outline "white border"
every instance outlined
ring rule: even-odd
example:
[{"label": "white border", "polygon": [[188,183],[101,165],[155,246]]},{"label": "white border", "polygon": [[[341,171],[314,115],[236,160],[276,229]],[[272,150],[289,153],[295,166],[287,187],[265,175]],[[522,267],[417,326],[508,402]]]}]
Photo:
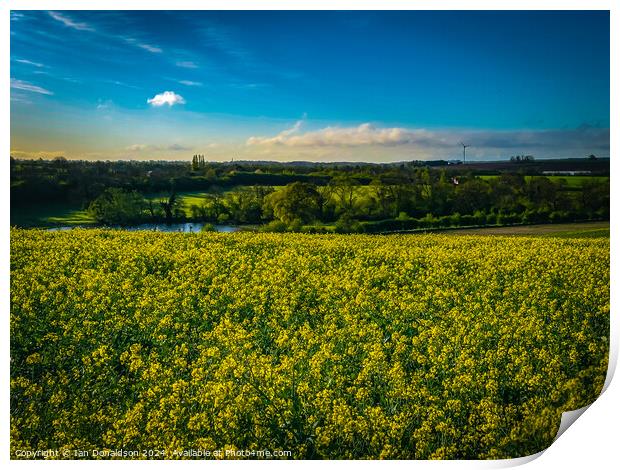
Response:
[{"label": "white border", "polygon": [[[9,461],[9,317],[9,204],[10,102],[9,71],[10,67],[9,10],[30,9],[53,10],[91,10],[95,9],[166,10],[201,9],[226,10],[286,9],[293,10],[363,10],[367,9],[398,10],[403,9],[428,10],[611,10],[611,154],[612,182],[617,178],[618,170],[617,157],[619,148],[617,117],[620,112],[617,89],[612,85],[620,82],[618,71],[618,33],[620,16],[618,2],[603,0],[508,0],[498,1],[468,0],[419,1],[388,0],[300,0],[296,1],[276,0],[251,1],[229,0],[204,1],[182,0],[169,1],[161,0],[0,0],[0,49],[2,53],[0,80],[1,139],[4,155],[1,214],[3,222],[2,239],[4,249],[0,255],[2,291],[0,298],[0,310],[5,313],[0,329],[3,356],[0,362],[1,378],[0,401],[2,405],[0,435],[0,460],[16,468],[40,468],[45,465],[54,468],[70,468],[114,465],[159,468],[179,465],[179,462],[140,462],[136,461],[108,462],[83,462]],[[617,442],[620,396],[618,379],[610,382],[610,372],[606,391],[588,409],[553,445],[533,459],[529,458],[506,461],[448,461],[438,462],[416,461],[383,462],[373,461],[327,461],[320,464],[327,467],[354,466],[368,468],[386,465],[397,468],[427,468],[438,466],[445,468],[494,468],[518,465],[529,461],[528,468],[547,469],[551,466],[572,469],[595,468],[599,469],[613,468],[620,462]],[[237,461],[218,462],[184,461],[181,465],[194,467],[209,465],[237,468],[249,465],[273,469],[294,465],[304,469],[314,467],[314,461],[277,462]],[[611,280],[618,279],[618,266],[616,250],[616,209],[620,201],[618,187],[612,186]],[[616,366],[618,354],[619,322],[616,315],[617,296],[612,286],[611,344],[610,371]]]}]

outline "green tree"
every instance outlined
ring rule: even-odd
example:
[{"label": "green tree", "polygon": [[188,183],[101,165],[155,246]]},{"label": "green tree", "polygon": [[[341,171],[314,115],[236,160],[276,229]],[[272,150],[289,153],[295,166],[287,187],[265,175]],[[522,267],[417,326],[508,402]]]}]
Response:
[{"label": "green tree", "polygon": [[167,222],[171,221],[175,218],[182,217],[184,214],[180,205],[179,201],[175,192],[173,190],[167,199],[162,199],[160,202],[160,206],[164,212],[164,215]]},{"label": "green tree", "polygon": [[287,224],[291,224],[294,220],[299,220],[303,223],[307,223],[315,220],[319,213],[320,202],[320,196],[316,189],[315,185],[310,183],[296,182],[288,185],[281,190],[272,193],[265,197],[263,207],[265,215],[272,214],[274,218],[278,219]]},{"label": "green tree", "polygon": [[490,186],[483,180],[479,178],[471,178],[458,186],[454,203],[455,211],[461,214],[472,214],[478,210],[486,210],[490,207],[491,199]]},{"label": "green tree", "polygon": [[255,186],[250,188],[245,188],[229,193],[226,199],[226,204],[231,215],[235,220],[241,223],[256,223],[261,221],[263,203],[265,198],[273,189],[260,186]]},{"label": "green tree", "polygon": [[341,213],[344,212],[351,214],[353,214],[356,200],[356,189],[359,182],[349,176],[345,176],[343,177],[339,177],[333,178],[330,182],[331,187],[332,185],[334,196],[335,194],[338,205],[337,211]]},{"label": "green tree", "polygon": [[123,224],[140,221],[144,218],[146,203],[143,197],[136,191],[128,191],[118,188],[108,188],[99,196],[88,205],[88,212],[97,222],[107,224]]}]

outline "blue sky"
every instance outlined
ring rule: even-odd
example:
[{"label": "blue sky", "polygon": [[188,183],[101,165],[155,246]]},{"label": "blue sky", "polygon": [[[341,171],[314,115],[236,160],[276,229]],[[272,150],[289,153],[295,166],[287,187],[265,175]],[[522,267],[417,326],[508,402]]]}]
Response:
[{"label": "blue sky", "polygon": [[471,159],[500,159],[525,152],[543,158],[609,155],[609,12],[363,12],[359,12],[59,11],[12,11],[11,20],[11,153],[21,157],[56,156],[91,159],[189,159],[193,153],[204,153],[210,160],[248,159],[342,161],[389,161],[459,157],[459,141],[469,142]]}]

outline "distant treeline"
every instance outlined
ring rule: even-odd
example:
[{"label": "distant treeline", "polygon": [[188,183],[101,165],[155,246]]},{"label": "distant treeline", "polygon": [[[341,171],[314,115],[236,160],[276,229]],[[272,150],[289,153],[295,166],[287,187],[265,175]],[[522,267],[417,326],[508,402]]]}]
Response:
[{"label": "distant treeline", "polygon": [[229,188],[237,186],[279,186],[298,181],[326,185],[334,176],[352,174],[368,184],[372,176],[391,171],[388,167],[367,165],[306,165],[266,164],[208,163],[197,169],[188,162],[128,161],[75,161],[58,158],[51,160],[25,160],[11,158],[11,202],[13,206],[37,204],[41,202],[69,202],[87,205],[108,188],[119,188],[130,191],[135,190],[144,194],[153,193],[195,191],[208,191],[214,188]]},{"label": "distant treeline", "polygon": [[303,182],[326,186],[332,179],[346,177],[355,179],[361,186],[379,178],[383,181],[415,180],[419,169],[428,168],[435,172],[443,171],[449,177],[477,174],[498,175],[505,173],[518,173],[524,175],[540,175],[544,171],[584,171],[594,175],[609,176],[609,159],[587,158],[583,159],[498,162],[477,162],[464,165],[442,160],[428,162],[418,161],[380,164],[358,163],[264,162],[229,162],[217,163],[193,160],[185,162],[137,161],[72,161],[61,157],[53,160],[25,160],[11,158],[11,206],[30,205],[45,202],[70,202],[86,206],[108,188],[114,187],[146,194],[189,191],[209,191],[215,188],[231,188],[237,186],[280,186],[295,182]]}]

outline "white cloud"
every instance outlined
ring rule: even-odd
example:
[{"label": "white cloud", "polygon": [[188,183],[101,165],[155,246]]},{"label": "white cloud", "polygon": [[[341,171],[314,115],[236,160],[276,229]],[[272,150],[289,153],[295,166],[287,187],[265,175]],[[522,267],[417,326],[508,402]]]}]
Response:
[{"label": "white cloud", "polygon": [[194,69],[198,68],[198,66],[195,62],[189,61],[178,61],[177,60],[176,65],[180,67]]},{"label": "white cloud", "polygon": [[374,145],[400,145],[414,142],[428,138],[430,133],[423,129],[410,130],[402,128],[377,128],[368,122],[355,127],[328,127],[323,129],[302,134],[295,134],[301,126],[302,121],[298,121],[294,127],[286,130],[271,138],[257,137],[252,137],[247,141],[248,145],[269,145],[304,146],[351,146]]},{"label": "white cloud", "polygon": [[28,82],[11,78],[10,84],[11,88],[26,91],[47,95],[53,95],[53,92]]},{"label": "white cloud", "polygon": [[62,23],[66,26],[77,30],[88,31],[96,31],[91,26],[86,23],[82,23],[76,22],[67,16],[53,11],[48,11],[49,15],[54,19]]},{"label": "white cloud", "polygon": [[142,43],[138,43],[137,46],[150,52],[155,53],[161,53],[162,51],[162,49],[156,46],[151,45]]},{"label": "white cloud", "polygon": [[176,143],[165,145],[156,145],[138,144],[134,144],[129,146],[124,149],[132,152],[153,151],[187,151],[192,150],[192,147],[186,146]]},{"label": "white cloud", "polygon": [[270,138],[260,137],[250,137],[247,142],[247,145],[261,145],[282,144],[286,144],[289,140],[289,136],[299,131],[303,124],[303,119],[296,122],[293,127],[284,130],[275,136]]},{"label": "white cloud", "polygon": [[[66,26],[77,30],[94,32],[97,30],[87,23],[74,21],[73,19],[64,14],[53,11],[48,11],[49,15],[54,19],[62,23]],[[153,53],[161,53],[164,51],[158,46],[142,42],[132,37],[124,36],[125,35],[117,36],[99,30],[99,34],[105,37],[123,40],[127,43],[143,49]]]},{"label": "white cloud", "polygon": [[113,84],[119,86],[135,89],[140,89],[140,87],[130,84],[116,80],[103,80],[103,82]]},{"label": "white cloud", "polygon": [[111,109],[113,106],[113,102],[110,100],[105,100],[99,99],[97,104],[96,109],[100,110],[104,110]]},{"label": "white cloud", "polygon": [[200,86],[204,85],[200,82],[198,82],[187,80],[180,80],[178,83],[188,86]]},{"label": "white cloud", "polygon": [[25,96],[21,94],[15,93],[11,93],[10,100],[10,101],[25,104],[32,104],[32,101],[30,100]]},{"label": "white cloud", "polygon": [[146,150],[150,147],[149,146],[145,144],[134,144],[127,147],[126,146],[126,150],[134,152],[138,152],[141,151]]},{"label": "white cloud", "polygon": [[193,147],[186,146],[179,144],[173,143],[175,144],[171,144],[166,147],[165,150],[180,151],[185,151],[193,149],[191,148]]},{"label": "white cloud", "polygon": [[354,127],[329,127],[304,133],[298,133],[302,121],[272,137],[250,137],[246,142],[246,146],[252,146],[277,153],[279,148],[289,156],[303,152],[329,152],[331,156],[339,158],[347,152],[380,152],[393,154],[401,157],[410,156],[430,158],[459,158],[462,154],[461,142],[466,142],[472,146],[467,152],[474,158],[506,157],[522,153],[528,153],[537,156],[553,157],[586,155],[593,153],[604,156],[609,154],[609,128],[580,127],[575,129],[501,130],[431,129],[391,127],[379,128],[367,123]]},{"label": "white cloud", "polygon": [[240,44],[232,30],[227,29],[220,25],[216,27],[212,25],[202,29],[206,45],[217,48],[219,50],[238,60],[243,60],[247,62],[250,59],[248,50]]},{"label": "white cloud", "polygon": [[242,84],[230,84],[231,87],[236,88],[248,90],[253,90],[267,87],[270,85],[263,83],[244,83]]},{"label": "white cloud", "polygon": [[148,99],[147,102],[148,103],[155,107],[160,107],[165,105],[172,106],[176,104],[184,104],[186,103],[183,97],[179,95],[172,91],[163,91],[165,92],[156,95],[152,98]]},{"label": "white cloud", "polygon": [[35,62],[25,59],[17,59],[14,61],[21,63],[34,66],[40,68],[45,67],[45,65],[40,63]]},{"label": "white cloud", "polygon": [[130,44],[148,51],[154,53],[160,53],[164,51],[160,48],[160,47],[153,45],[141,42],[132,37],[120,36],[121,40],[122,39],[129,44]]}]

